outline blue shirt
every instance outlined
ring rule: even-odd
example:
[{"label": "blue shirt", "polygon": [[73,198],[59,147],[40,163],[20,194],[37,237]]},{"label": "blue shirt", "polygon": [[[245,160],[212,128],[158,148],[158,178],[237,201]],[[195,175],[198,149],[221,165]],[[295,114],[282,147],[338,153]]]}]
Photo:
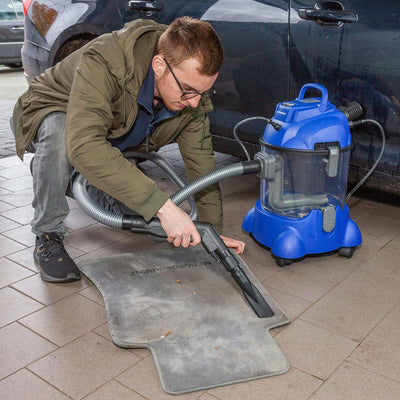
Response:
[{"label": "blue shirt", "polygon": [[113,146],[117,147],[122,151],[135,147],[142,143],[145,138],[152,133],[158,124],[167,119],[174,117],[178,113],[167,109],[165,106],[155,112],[153,108],[154,92],[154,72],[151,63],[145,79],[140,90],[137,100],[139,107],[139,111],[133,126],[129,132],[120,138],[109,140]]}]

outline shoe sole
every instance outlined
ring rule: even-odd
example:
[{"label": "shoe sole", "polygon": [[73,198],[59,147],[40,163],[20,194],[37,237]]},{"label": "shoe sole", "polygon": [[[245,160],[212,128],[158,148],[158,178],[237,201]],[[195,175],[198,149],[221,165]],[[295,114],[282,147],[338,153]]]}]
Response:
[{"label": "shoe sole", "polygon": [[61,278],[57,278],[49,275],[44,272],[40,266],[39,261],[35,255],[35,251],[33,255],[34,260],[34,264],[40,269],[40,275],[42,280],[47,282],[54,283],[66,283],[81,280],[81,276],[74,273],[71,273],[66,276],[68,277]]},{"label": "shoe sole", "polygon": [[67,277],[63,278],[56,278],[51,276],[47,274],[42,270],[40,270],[40,275],[42,280],[47,282],[54,283],[66,283],[81,280],[81,277],[73,273],[72,274],[68,274]]}]

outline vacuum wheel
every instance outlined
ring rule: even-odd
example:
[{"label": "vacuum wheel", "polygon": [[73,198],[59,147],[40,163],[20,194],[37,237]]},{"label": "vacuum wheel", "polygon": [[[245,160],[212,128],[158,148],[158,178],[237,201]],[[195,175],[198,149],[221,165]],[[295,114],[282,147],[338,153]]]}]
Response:
[{"label": "vacuum wheel", "polygon": [[288,259],[276,257],[275,259],[276,263],[279,267],[284,267],[284,266],[292,264],[292,259]]},{"label": "vacuum wheel", "polygon": [[343,257],[350,258],[352,257],[354,253],[356,248],[354,247],[341,247],[338,252],[339,256]]}]

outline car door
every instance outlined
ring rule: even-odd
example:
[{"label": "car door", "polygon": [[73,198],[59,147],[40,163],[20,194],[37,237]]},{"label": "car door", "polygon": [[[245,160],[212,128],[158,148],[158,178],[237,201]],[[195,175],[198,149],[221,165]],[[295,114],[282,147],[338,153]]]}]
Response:
[{"label": "car door", "polygon": [[[202,19],[211,23],[219,35],[224,50],[225,60],[215,85],[216,94],[213,98],[215,111],[210,114],[210,118],[215,150],[243,155],[233,137],[232,131],[236,123],[249,116],[272,116],[277,102],[288,98],[288,0],[206,0],[201,2],[192,0],[177,0],[173,1],[163,0],[144,1],[136,0],[132,1],[116,0],[124,22],[138,18],[151,18],[168,25],[175,17],[187,15]],[[265,127],[265,121],[256,121],[245,125],[240,128],[242,138],[246,141],[257,143]]]},{"label": "car door", "polygon": [[[205,11],[202,17],[213,25],[220,37],[224,50],[225,60],[215,86],[217,93],[213,100],[215,111],[210,116],[214,138],[215,148],[219,151],[224,151],[228,148],[230,153],[243,155],[233,137],[233,130],[236,124],[246,118],[258,116],[269,117],[273,115],[277,102],[287,99],[288,94],[288,2],[279,0],[274,1],[234,0],[220,0],[215,2]],[[263,132],[266,124],[265,120],[254,120],[241,125],[237,132],[244,141],[258,144],[258,139]],[[219,147],[219,138],[222,143]]]},{"label": "car door", "polygon": [[[400,82],[399,77],[400,63],[400,9],[398,1],[393,0],[382,3],[378,1],[346,0],[340,2],[336,1],[293,0],[290,21],[290,97],[295,99],[301,86],[308,82],[316,82],[325,86],[328,90],[330,101],[338,106],[350,101],[357,101],[363,107],[363,118],[375,120],[383,126],[386,136],[386,147],[376,172],[368,181],[369,186],[386,191],[396,191],[393,177],[400,173]],[[382,148],[382,137],[376,126],[369,124],[364,124],[352,130],[354,147],[351,160],[351,179],[358,181],[377,160]]]},{"label": "car door", "polygon": [[390,108],[398,112],[400,88],[398,73],[400,66],[400,9],[397,1],[386,1],[383,6],[377,1],[366,2],[358,0],[340,1],[292,1],[293,8],[290,27],[290,76],[291,96],[295,96],[302,85],[307,82],[315,81],[327,87],[331,100],[341,105],[344,99],[351,101],[356,100],[361,103],[367,117],[373,118],[386,125],[386,129],[393,130],[393,126],[388,125],[388,119],[392,117]]},{"label": "car door", "polygon": [[337,90],[338,83],[336,78],[341,68],[341,51],[343,47],[343,43],[346,39],[346,25],[357,23],[358,17],[357,11],[353,11],[344,6],[343,2],[335,1],[291,0],[290,25],[290,69],[289,82],[291,99],[296,97],[302,85],[310,82],[314,82],[324,85],[332,96]]},{"label": "car door", "polygon": [[22,0],[0,0],[0,64],[4,64],[14,66],[21,65],[21,48],[23,44],[24,37],[24,33],[22,5]]}]

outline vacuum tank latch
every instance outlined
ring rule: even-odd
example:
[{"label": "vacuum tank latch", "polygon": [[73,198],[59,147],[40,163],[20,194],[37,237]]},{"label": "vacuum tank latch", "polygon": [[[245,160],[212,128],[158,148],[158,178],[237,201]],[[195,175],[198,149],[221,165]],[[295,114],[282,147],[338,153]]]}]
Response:
[{"label": "vacuum tank latch", "polygon": [[334,177],[336,176],[338,171],[339,155],[339,148],[336,146],[329,146],[328,149],[329,153],[329,157],[327,161],[326,170],[328,176],[330,177]]},{"label": "vacuum tank latch", "polygon": [[330,206],[322,209],[323,220],[322,227],[325,232],[331,232],[335,227],[336,215],[336,211],[335,207]]}]

